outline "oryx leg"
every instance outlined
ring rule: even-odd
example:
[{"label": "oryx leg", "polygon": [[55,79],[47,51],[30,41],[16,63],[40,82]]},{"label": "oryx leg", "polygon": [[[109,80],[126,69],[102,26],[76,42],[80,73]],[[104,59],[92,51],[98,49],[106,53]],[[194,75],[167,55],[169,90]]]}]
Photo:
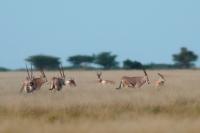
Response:
[{"label": "oryx leg", "polygon": [[20,92],[21,94],[24,89],[25,85],[24,83],[23,83],[21,89],[20,87]]},{"label": "oryx leg", "polygon": [[123,82],[121,80],[119,87],[115,89],[121,89],[123,85]]},{"label": "oryx leg", "polygon": [[49,90],[53,90],[55,87],[54,83],[53,85],[52,83]]},{"label": "oryx leg", "polygon": [[60,91],[61,89],[61,85],[55,85],[55,90]]}]

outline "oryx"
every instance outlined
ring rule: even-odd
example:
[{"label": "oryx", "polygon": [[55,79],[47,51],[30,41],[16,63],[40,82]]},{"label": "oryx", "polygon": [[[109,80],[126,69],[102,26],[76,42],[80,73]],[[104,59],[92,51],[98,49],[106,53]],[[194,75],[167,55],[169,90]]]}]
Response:
[{"label": "oryx", "polygon": [[143,71],[145,75],[143,76],[139,76],[133,77],[123,76],[120,83],[119,87],[115,89],[119,89],[123,87],[130,87],[134,88],[136,87],[140,88],[141,87],[146,83],[150,84],[149,78],[147,73],[145,69],[143,69]]},{"label": "oryx", "polygon": [[71,86],[74,86],[75,88],[76,84],[75,80],[71,78],[72,79],[66,80],[65,81],[66,77],[64,73],[64,70],[61,64],[61,67],[59,67],[60,76],[58,77],[53,77],[51,80],[51,85],[49,90],[53,90],[54,89],[58,91],[60,91],[64,85],[65,86],[67,84]]},{"label": "oryx", "polygon": [[114,85],[115,83],[115,82],[110,80],[106,80],[102,79],[101,75],[102,77],[102,72],[97,72],[97,76],[98,80],[99,83],[105,85],[105,84],[109,84]]},{"label": "oryx", "polygon": [[43,84],[47,82],[47,78],[43,70],[42,69],[40,70],[41,74],[39,77],[34,77],[33,74],[32,64],[31,66],[31,70],[28,69],[27,64],[26,66],[27,76],[25,80],[23,81],[22,86],[20,90],[21,93],[23,90],[28,93],[32,92],[41,88]]}]

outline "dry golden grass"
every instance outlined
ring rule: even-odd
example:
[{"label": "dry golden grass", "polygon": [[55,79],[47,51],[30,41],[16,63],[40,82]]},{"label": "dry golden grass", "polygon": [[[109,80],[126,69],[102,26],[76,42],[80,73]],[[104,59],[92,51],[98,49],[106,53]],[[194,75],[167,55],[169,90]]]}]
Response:
[{"label": "dry golden grass", "polygon": [[[196,70],[182,70],[158,71],[162,73],[166,76],[167,82],[165,86],[161,88],[155,88],[153,83],[157,78],[157,70],[153,71],[148,71],[152,85],[146,85],[139,89],[126,88],[119,90],[114,89],[119,85],[120,78],[124,75],[130,76],[139,75],[143,75],[142,71],[107,71],[103,72],[103,78],[113,80],[117,82],[116,86],[108,85],[103,86],[97,83],[96,75],[95,71],[66,71],[66,75],[70,75],[76,79],[78,87],[74,88],[67,86],[60,92],[49,93],[49,84],[44,85],[41,90],[31,94],[20,94],[19,90],[21,86],[21,82],[27,74],[24,72],[18,72],[0,73],[0,132],[5,133],[36,133],[40,132],[45,133],[63,132],[92,133],[112,132],[119,133],[133,133],[131,132],[141,133],[145,132],[152,133],[176,133],[174,132],[186,133],[190,132],[194,133],[198,133],[200,129],[200,71]],[[57,72],[46,72],[49,78],[57,74]]]}]

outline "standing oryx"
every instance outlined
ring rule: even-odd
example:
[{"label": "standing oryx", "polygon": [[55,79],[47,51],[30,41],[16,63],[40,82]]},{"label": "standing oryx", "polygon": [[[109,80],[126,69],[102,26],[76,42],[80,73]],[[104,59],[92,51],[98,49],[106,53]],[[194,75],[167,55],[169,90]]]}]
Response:
[{"label": "standing oryx", "polygon": [[55,90],[60,91],[64,85],[65,86],[67,84],[71,86],[74,86],[75,88],[76,84],[74,79],[65,80],[66,76],[65,77],[63,66],[62,68],[62,65],[60,69],[59,67],[60,77],[53,77],[51,80],[51,85],[49,90],[57,89]]},{"label": "standing oryx", "polygon": [[119,87],[115,89],[119,89],[123,87],[130,87],[135,88],[136,87],[140,88],[142,86],[146,83],[150,84],[150,83],[147,72],[146,72],[144,68],[143,71],[145,75],[146,76],[141,76],[133,77],[123,76],[120,83]]},{"label": "standing oryx", "polygon": [[33,92],[33,91],[35,88],[35,86],[33,82],[33,77],[32,68],[32,64],[31,67],[31,73],[29,69],[28,71],[27,64],[26,66],[27,76],[25,80],[23,81],[22,86],[20,90],[21,93],[23,90],[28,93]]},{"label": "standing oryx", "polygon": [[159,73],[158,72],[158,76],[160,77],[157,81],[156,79],[155,86],[157,87],[164,86],[164,85],[166,81],[163,75]]},{"label": "standing oryx", "polygon": [[40,70],[41,74],[40,77],[34,77],[33,75],[32,64],[31,66],[31,70],[28,70],[27,65],[26,66],[27,75],[28,75],[22,84],[22,86],[20,90],[21,93],[23,90],[28,93],[32,92],[41,88],[43,84],[47,82],[47,79],[45,74],[43,70],[42,69]]},{"label": "standing oryx", "polygon": [[98,81],[99,83],[104,85],[105,84],[109,84],[114,85],[116,83],[114,81],[108,80],[104,80],[101,78],[102,74],[102,72],[97,72]]},{"label": "standing oryx", "polygon": [[42,85],[48,81],[46,76],[43,70],[44,69],[40,69],[40,71],[41,75],[38,77],[34,77],[33,80],[34,85],[35,83],[36,89],[37,90],[39,90],[42,86]]}]

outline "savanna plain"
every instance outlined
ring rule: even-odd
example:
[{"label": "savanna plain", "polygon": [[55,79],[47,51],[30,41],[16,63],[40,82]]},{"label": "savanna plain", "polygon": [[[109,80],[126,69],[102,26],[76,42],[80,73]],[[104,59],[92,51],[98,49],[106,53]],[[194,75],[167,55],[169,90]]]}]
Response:
[{"label": "savanna plain", "polygon": [[[56,133],[54,132],[62,133],[66,132],[75,133],[102,133],[106,132],[121,133],[200,133],[200,70],[147,70],[151,83],[150,85],[146,84],[141,88],[123,88],[119,90],[114,89],[118,86],[122,76],[142,76],[144,75],[142,71],[103,71],[103,79],[115,80],[116,84],[114,85],[102,85],[97,83],[96,71],[65,71],[66,77],[73,77],[76,81],[78,86],[74,88],[66,86],[59,92],[50,92],[49,89],[50,86],[48,82],[38,91],[31,94],[19,93],[22,81],[26,78],[26,72],[0,72],[0,133]],[[167,81],[164,87],[156,88],[154,85],[155,80],[158,79],[157,72],[163,73]],[[58,71],[47,71],[46,74],[49,81],[53,75],[54,76],[58,75]],[[40,74],[35,72],[35,76]]]}]

